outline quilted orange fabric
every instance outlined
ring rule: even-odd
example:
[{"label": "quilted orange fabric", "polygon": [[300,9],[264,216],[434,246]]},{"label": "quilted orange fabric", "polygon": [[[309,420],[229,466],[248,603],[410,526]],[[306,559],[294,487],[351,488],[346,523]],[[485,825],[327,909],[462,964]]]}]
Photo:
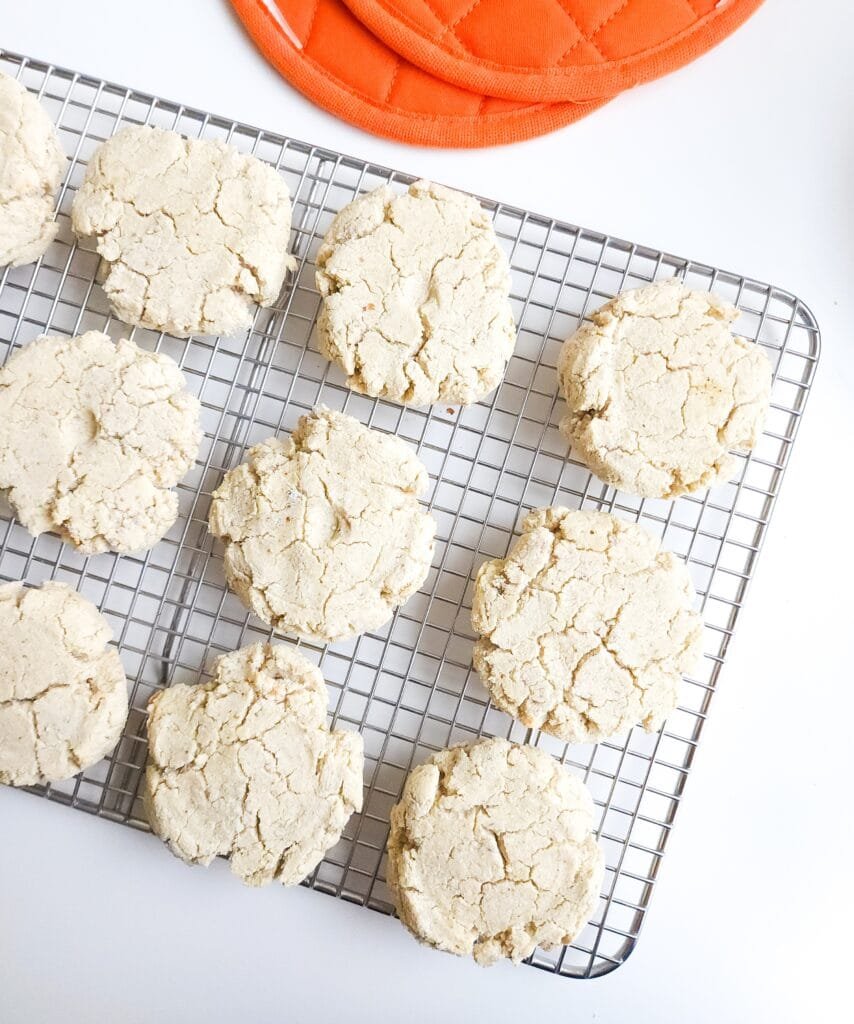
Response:
[{"label": "quilted orange fabric", "polygon": [[321,107],[370,132],[413,144],[450,147],[477,147],[515,141],[546,133],[574,121],[607,102],[607,97],[585,102],[545,103],[503,99],[453,85],[409,63],[373,35],[340,0],[230,0],[234,8],[260,50],[287,80]]},{"label": "quilted orange fabric", "polygon": [[742,24],[763,0],[344,0],[360,21],[405,59],[462,88],[526,102],[584,101],[606,97],[679,68],[707,51]]}]

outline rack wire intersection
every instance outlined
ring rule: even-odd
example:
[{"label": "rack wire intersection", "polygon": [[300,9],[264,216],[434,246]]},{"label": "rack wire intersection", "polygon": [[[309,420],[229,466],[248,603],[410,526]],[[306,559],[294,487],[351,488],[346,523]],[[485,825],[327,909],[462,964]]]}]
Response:
[{"label": "rack wire intersection", "polygon": [[[819,332],[811,313],[797,297],[771,285],[485,199],[511,261],[518,342],[503,384],[486,401],[469,408],[412,409],[359,396],[345,388],[343,375],[320,356],[311,333],[320,302],[314,286],[314,254],[334,214],[356,195],[388,182],[406,186],[411,176],[91,77],[0,50],[0,68],[34,92],[55,121],[71,162],[58,200],[59,237],[38,264],[0,271],[0,360],[42,333],[76,334],[97,328],[176,358],[201,403],[205,437],[197,463],[180,486],[180,518],[164,540],[142,556],[82,556],[50,534],[34,539],[0,507],[0,580],[63,580],[93,600],[111,623],[131,686],[131,711],[123,738],[111,757],[68,782],[30,789],[46,798],[145,830],[139,787],[146,754],[145,708],[152,691],[175,682],[204,680],[214,656],[272,636],[225,587],[221,550],[206,532],[209,502],[224,473],[242,460],[249,445],[290,428],[302,414],[319,404],[346,411],[372,427],[396,433],[413,445],[431,473],[427,505],[437,521],[436,554],[425,585],[382,630],[326,647],[303,642],[296,645],[324,672],[331,699],[331,721],[362,732],[366,755],[365,806],[305,885],[378,911],[393,912],[384,871],[388,816],[410,768],[436,749],[487,734],[534,742],[560,758],[593,792],[607,868],[598,910],[576,942],[555,952],[535,951],[528,963],[559,975],[586,978],[605,974],[627,959],[636,942],[722,664],[762,545],[818,360]],[[473,576],[483,559],[504,555],[524,514],[533,507],[555,503],[609,511],[641,523],[688,563],[706,626],[702,669],[683,684],[680,706],[654,736],[634,728],[624,741],[570,746],[528,731],[492,707],[471,665],[470,601]],[[113,318],[95,279],[99,257],[76,243],[68,222],[71,203],[94,148],[127,124],[152,124],[200,137],[223,139],[273,164],[288,182],[294,202],[292,248],[299,262],[276,307],[258,312],[251,329],[240,337],[179,339],[125,326]],[[585,315],[625,288],[673,275],[734,302],[743,311],[736,330],[762,345],[775,367],[772,406],[761,442],[750,457],[741,457],[731,483],[675,501],[639,500],[605,486],[570,456],[558,431],[560,412],[555,367],[560,345]]]}]

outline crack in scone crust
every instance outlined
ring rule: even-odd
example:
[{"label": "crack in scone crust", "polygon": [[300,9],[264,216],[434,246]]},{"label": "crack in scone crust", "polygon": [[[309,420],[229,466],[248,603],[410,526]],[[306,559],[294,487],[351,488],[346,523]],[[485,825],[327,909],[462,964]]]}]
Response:
[{"label": "crack in scone crust", "polygon": [[54,214],[54,198],[68,161],[61,147],[53,123],[37,100],[21,84],[0,72],[0,269],[7,265],[16,266],[35,261],[43,254],[58,232]]},{"label": "crack in scone crust", "polygon": [[605,513],[554,508],[534,510],[523,521],[522,534],[506,557],[482,564],[476,579],[471,622],[480,637],[473,650],[473,663],[496,705],[531,728],[541,729],[568,742],[596,742],[640,725],[649,732],[657,729],[677,703],[681,676],[695,666],[702,651],[702,622],[693,608],[694,592],[686,566],[643,528]]},{"label": "crack in scone crust", "polygon": [[510,279],[507,258],[499,245],[490,219],[476,199],[426,181],[417,181],[401,196],[385,185],[351,202],[335,218],[317,255],[316,283],[324,299],[317,326],[322,353],[345,370],[350,388],[369,395],[421,406],[440,401],[468,404],[479,400],[499,385],[516,341],[513,311],[509,301]]},{"label": "crack in scone crust", "polygon": [[587,789],[544,751],[498,739],[488,739],[442,751],[409,773],[400,802],[392,809],[388,853],[388,880],[401,920],[420,941],[458,955],[471,955],[484,966],[504,957],[519,962],[539,947],[549,949],[572,942],[590,918],[598,896],[604,871],[602,853],[592,833],[595,806]]},{"label": "crack in scone crust", "polygon": [[597,311],[564,345],[558,363],[559,383],[569,409],[560,427],[591,470],[605,482],[638,496],[671,498],[725,481],[733,471],[732,450],[752,451],[760,436],[770,400],[771,370],[769,360],[759,346],[732,334],[730,326],[740,316],[737,308],[708,293],[690,290],[677,280],[668,280],[623,293]]},{"label": "crack in scone crust", "polygon": [[145,774],[144,799],[151,828],[185,862],[207,865],[218,855],[230,857],[231,870],[249,885],[264,885],[276,880],[286,885],[297,884],[319,863],[327,850],[337,842],[352,813],[362,808],[363,745],[360,734],[326,727],[326,688],[319,669],[286,645],[255,644],[218,658],[211,683],[193,686],[178,684],[154,695],[149,703],[149,758]]},{"label": "crack in scone crust", "polygon": [[160,540],[176,519],[179,499],[172,489],[192,465],[201,441],[198,400],[188,393],[182,372],[170,357],[145,351],[126,339],[115,344],[105,334],[90,332],[76,338],[40,337],[16,353],[0,371],[0,489],[6,491],[20,521],[34,535],[53,530],[83,553],[142,551]]},{"label": "crack in scone crust", "polygon": [[127,680],[117,651],[109,645],[112,630],[93,604],[61,582],[46,582],[39,588],[26,588],[18,582],[0,585],[0,783],[21,786],[64,780],[93,765],[113,749],[121,736],[128,710]]},{"label": "crack in scone crust", "polygon": [[434,546],[435,520],[421,508],[417,496],[427,488],[427,470],[407,445],[398,438],[364,427],[352,417],[323,408],[301,418],[289,439],[272,438],[250,449],[246,462],[227,473],[212,499],[209,521],[210,532],[225,542],[224,566],[229,584],[253,612],[278,630],[325,641],[343,639],[385,624],[396,608],[421,586],[429,570]]},{"label": "crack in scone crust", "polygon": [[72,207],[72,224],[77,235],[94,237],[105,275],[103,284],[115,315],[125,322],[184,337],[194,334],[231,334],[250,326],[255,302],[265,307],[275,303],[287,271],[296,265],[288,250],[291,221],[290,195],[286,183],[273,167],[220,141],[183,138],[175,132],[149,127],[129,127],[101,145],[93,156]]}]

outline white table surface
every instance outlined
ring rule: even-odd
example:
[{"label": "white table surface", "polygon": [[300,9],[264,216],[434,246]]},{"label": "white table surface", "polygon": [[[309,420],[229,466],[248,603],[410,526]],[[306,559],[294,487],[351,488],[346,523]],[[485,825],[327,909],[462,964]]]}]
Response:
[{"label": "white table surface", "polygon": [[632,93],[558,134],[508,148],[472,152],[417,150],[370,137],[311,106],[264,63],[223,0],[0,1],[0,45],[155,93],[779,284],[800,294],[814,310],[823,332],[823,359],[775,518],[701,744],[638,946],[628,963],[601,980],[579,983],[504,964],[489,970],[419,947],[396,921],[302,890],[245,890],[220,861],[207,871],[182,866],[152,838],[4,788],[0,793],[0,1020],[3,1024],[272,1021],[470,1020],[644,1022],[827,1021],[844,1017],[843,951],[849,940],[851,815],[842,775],[851,765],[852,668],[843,658],[854,625],[846,572],[851,569],[852,399],[854,395],[852,157],[851,17],[849,0],[770,0],[734,37],[690,67]]}]

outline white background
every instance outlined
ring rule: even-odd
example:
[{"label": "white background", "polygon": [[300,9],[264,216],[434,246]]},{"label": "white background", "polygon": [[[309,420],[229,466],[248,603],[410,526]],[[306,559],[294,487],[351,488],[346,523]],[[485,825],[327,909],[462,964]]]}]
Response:
[{"label": "white background", "polygon": [[852,404],[854,373],[852,91],[850,43],[854,26],[848,0],[769,0],[734,37],[686,69],[622,97],[577,125],[533,142],[482,152],[416,150],[369,137],[312,107],[263,62],[224,0],[0,1],[0,45],[203,108],[776,283],[801,295],[815,312],[823,332],[824,354],[780,502],[687,789],[639,944],[631,960],[605,979],[579,983],[504,964],[489,970],[417,946],[397,922],[304,890],[244,890],[221,862],[206,871],[186,869],[153,839],[5,788],[0,793],[0,1020],[3,1024],[181,1022],[425,1021],[772,1022],[840,1020],[850,1009],[848,977],[843,975],[851,922],[851,813],[843,775],[851,769],[852,670],[849,655],[854,607],[845,575],[852,567]]}]

